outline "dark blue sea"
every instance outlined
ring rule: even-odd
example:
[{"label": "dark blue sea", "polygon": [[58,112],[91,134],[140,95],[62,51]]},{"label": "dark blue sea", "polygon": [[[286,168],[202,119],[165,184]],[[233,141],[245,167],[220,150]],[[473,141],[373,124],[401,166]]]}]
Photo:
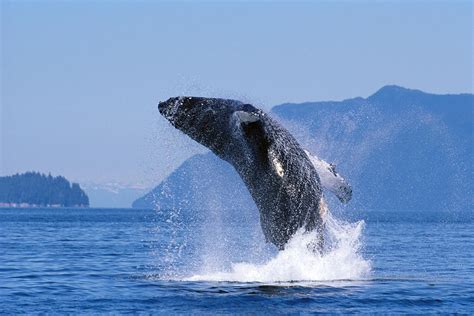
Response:
[{"label": "dark blue sea", "polygon": [[255,218],[238,218],[240,213],[222,214],[217,211],[187,211],[185,215],[176,211],[160,211],[128,209],[33,209],[0,209],[0,314],[87,314],[91,313],[216,314],[295,314],[329,313],[408,314],[447,313],[474,314],[474,223],[472,210],[461,212],[372,211],[355,215],[349,220],[331,219],[326,239],[329,246],[321,255],[307,250],[306,243],[309,237],[303,234],[296,237],[282,254],[265,244]]}]

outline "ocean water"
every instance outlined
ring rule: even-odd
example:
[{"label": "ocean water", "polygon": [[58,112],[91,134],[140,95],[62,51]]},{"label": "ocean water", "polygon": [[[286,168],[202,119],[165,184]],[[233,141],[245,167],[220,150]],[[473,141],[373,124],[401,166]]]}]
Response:
[{"label": "ocean water", "polygon": [[0,209],[0,314],[39,313],[101,313],[224,314],[231,313],[254,314],[331,313],[406,313],[410,314],[443,313],[474,314],[474,223],[472,210],[454,213],[405,211],[395,212],[374,211],[356,214],[344,221],[329,216],[326,238],[328,246],[321,255],[307,249],[312,235],[300,234],[293,239],[287,249],[280,253],[263,241],[256,217],[242,218],[238,211],[228,214],[207,210],[179,212],[125,209]]}]

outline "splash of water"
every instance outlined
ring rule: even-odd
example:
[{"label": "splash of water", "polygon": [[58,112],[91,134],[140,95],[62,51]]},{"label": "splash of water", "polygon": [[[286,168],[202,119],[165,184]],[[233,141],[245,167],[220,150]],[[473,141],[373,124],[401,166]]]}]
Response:
[{"label": "splash of water", "polygon": [[305,233],[300,230],[293,236],[284,250],[279,252],[262,264],[247,262],[234,263],[229,271],[205,272],[207,271],[184,278],[189,281],[222,281],[245,282],[274,282],[297,281],[322,281],[345,280],[356,280],[364,278],[370,274],[371,268],[370,261],[364,259],[360,253],[362,244],[361,238],[364,222],[349,223],[338,220],[329,213],[325,215],[326,237],[326,246],[322,254],[311,250],[310,244],[317,238],[316,232]]}]

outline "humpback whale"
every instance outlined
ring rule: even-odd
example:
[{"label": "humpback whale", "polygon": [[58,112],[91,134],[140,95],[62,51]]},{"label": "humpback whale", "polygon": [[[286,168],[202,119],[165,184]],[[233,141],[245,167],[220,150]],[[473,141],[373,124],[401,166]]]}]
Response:
[{"label": "humpback whale", "polygon": [[160,113],[176,128],[180,130],[196,141],[207,147],[220,158],[230,163],[236,170],[244,182],[256,204],[260,214],[260,222],[263,233],[267,242],[271,242],[281,250],[298,229],[302,228],[306,231],[318,230],[322,242],[323,216],[325,209],[322,186],[335,194],[343,203],[351,199],[352,189],[335,170],[334,166],[305,151],[288,131],[266,113],[250,104],[228,99],[193,97],[175,97],[159,103],[158,108]]}]

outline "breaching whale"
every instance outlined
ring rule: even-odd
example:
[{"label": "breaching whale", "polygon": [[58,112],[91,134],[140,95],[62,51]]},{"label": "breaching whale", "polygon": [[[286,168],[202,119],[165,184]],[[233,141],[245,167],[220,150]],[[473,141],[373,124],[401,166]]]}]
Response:
[{"label": "breaching whale", "polygon": [[260,222],[266,241],[274,244],[281,250],[297,230],[301,228],[307,231],[318,230],[322,236],[323,221],[322,217],[325,207],[321,185],[333,192],[343,203],[351,199],[352,189],[335,170],[333,166],[303,150],[294,137],[276,121],[263,111],[251,105],[236,100],[198,97],[175,97],[159,103],[158,108],[160,113],[174,126],[196,141],[207,147],[220,158],[230,163],[236,170],[248,189],[260,212]]}]

